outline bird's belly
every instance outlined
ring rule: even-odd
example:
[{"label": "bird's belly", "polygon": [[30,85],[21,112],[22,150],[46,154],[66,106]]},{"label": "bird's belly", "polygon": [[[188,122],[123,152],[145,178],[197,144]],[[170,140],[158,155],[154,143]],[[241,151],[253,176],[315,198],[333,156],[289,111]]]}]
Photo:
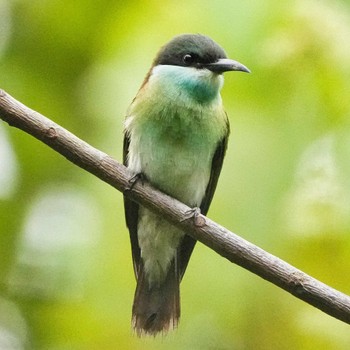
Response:
[{"label": "bird's belly", "polygon": [[[148,148],[150,152],[140,151],[140,157],[141,171],[144,173],[151,183],[161,190],[183,202],[190,206],[199,206],[204,196],[205,192],[210,176],[212,155],[206,147],[193,147],[188,143],[184,144],[173,142],[163,142],[160,140],[154,140]],[[146,145],[142,150],[147,149]]]}]

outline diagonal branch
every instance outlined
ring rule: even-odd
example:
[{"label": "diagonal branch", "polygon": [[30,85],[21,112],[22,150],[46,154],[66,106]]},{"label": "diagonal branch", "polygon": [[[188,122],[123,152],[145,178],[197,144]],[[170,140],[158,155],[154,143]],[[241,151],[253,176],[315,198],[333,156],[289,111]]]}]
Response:
[{"label": "diagonal branch", "polygon": [[129,180],[133,174],[125,167],[104,153],[94,148],[57,124],[37,112],[30,109],[10,96],[4,91],[0,89],[0,117],[10,125],[19,128],[40,140],[78,166],[93,174],[139,203],[161,215],[178,227],[222,256],[261,277],[328,314],[338,319],[350,324],[350,297],[322,283],[280,259],[268,253],[238,236],[204,216],[200,215],[193,218],[188,218],[189,207],[157,190],[147,183],[136,183],[130,191],[129,186]]}]

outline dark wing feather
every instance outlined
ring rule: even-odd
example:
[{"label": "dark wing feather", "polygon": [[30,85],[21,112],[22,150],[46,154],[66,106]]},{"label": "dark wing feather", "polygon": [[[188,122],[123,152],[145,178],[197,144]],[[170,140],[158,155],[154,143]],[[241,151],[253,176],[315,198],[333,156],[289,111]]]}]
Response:
[{"label": "dark wing feather", "polygon": [[218,181],[219,176],[221,172],[222,167],[225,154],[227,148],[228,134],[220,141],[218,145],[212,160],[211,174],[206,191],[205,196],[202,201],[200,208],[203,215],[206,215],[208,211],[215,192]]},{"label": "dark wing feather", "polygon": [[[210,205],[217,185],[218,180],[222,167],[227,145],[229,133],[229,126],[228,124],[227,133],[223,139],[219,142],[213,157],[212,162],[210,178],[206,190],[205,195],[200,206],[201,212],[204,215],[206,215],[208,211]],[[196,242],[190,235],[185,235],[180,247],[179,252],[180,269],[180,273],[181,279],[184,274]]]},{"label": "dark wing feather", "polygon": [[[140,264],[141,260],[141,255],[140,248],[138,242],[137,228],[138,224],[138,219],[139,205],[135,202],[131,200],[124,196],[124,200],[125,216],[127,226],[129,230],[132,252],[134,272],[137,279]],[[128,164],[128,156],[130,140],[128,135],[125,133],[124,137],[123,150],[123,163],[126,167]]]}]

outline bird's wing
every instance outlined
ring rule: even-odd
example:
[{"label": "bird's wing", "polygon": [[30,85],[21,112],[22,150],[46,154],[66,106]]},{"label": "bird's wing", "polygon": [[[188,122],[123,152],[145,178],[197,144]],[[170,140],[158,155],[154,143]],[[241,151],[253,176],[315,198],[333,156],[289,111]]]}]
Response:
[{"label": "bird's wing", "polygon": [[[201,212],[204,215],[206,215],[208,211],[210,205],[217,185],[218,180],[222,167],[227,145],[229,133],[229,126],[227,123],[227,133],[218,144],[212,160],[211,171],[210,178],[206,190],[205,195],[200,206]],[[195,239],[188,235],[185,235],[183,240],[179,249],[180,273],[181,279],[184,274],[190,258],[192,252],[196,243]]]},{"label": "bird's wing", "polygon": [[[125,216],[127,226],[129,230],[132,252],[134,272],[137,279],[140,264],[141,260],[141,255],[140,248],[138,242],[138,238],[137,231],[138,221],[139,205],[135,202],[131,200],[124,196],[124,200]],[[128,156],[130,140],[126,132],[124,136],[123,151],[123,163],[126,167],[128,164]]]},{"label": "bird's wing", "polygon": [[211,172],[209,181],[206,190],[205,195],[200,206],[201,212],[204,215],[206,215],[208,211],[215,192],[219,176],[220,175],[226,150],[227,146],[228,138],[228,133],[219,143],[214,154],[212,161]]}]

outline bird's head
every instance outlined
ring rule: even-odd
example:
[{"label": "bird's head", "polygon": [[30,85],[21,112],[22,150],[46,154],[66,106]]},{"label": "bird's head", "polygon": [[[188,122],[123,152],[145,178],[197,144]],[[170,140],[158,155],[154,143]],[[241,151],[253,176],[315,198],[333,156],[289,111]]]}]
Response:
[{"label": "bird's head", "polygon": [[216,43],[208,37],[200,34],[184,34],[175,37],[169,42],[161,48],[155,59],[148,78],[154,84],[161,86],[162,91],[174,96],[181,95],[185,95],[201,103],[209,102],[218,96],[223,83],[222,73],[230,71],[235,71],[250,72],[248,68],[236,61],[227,58],[225,51]]}]

